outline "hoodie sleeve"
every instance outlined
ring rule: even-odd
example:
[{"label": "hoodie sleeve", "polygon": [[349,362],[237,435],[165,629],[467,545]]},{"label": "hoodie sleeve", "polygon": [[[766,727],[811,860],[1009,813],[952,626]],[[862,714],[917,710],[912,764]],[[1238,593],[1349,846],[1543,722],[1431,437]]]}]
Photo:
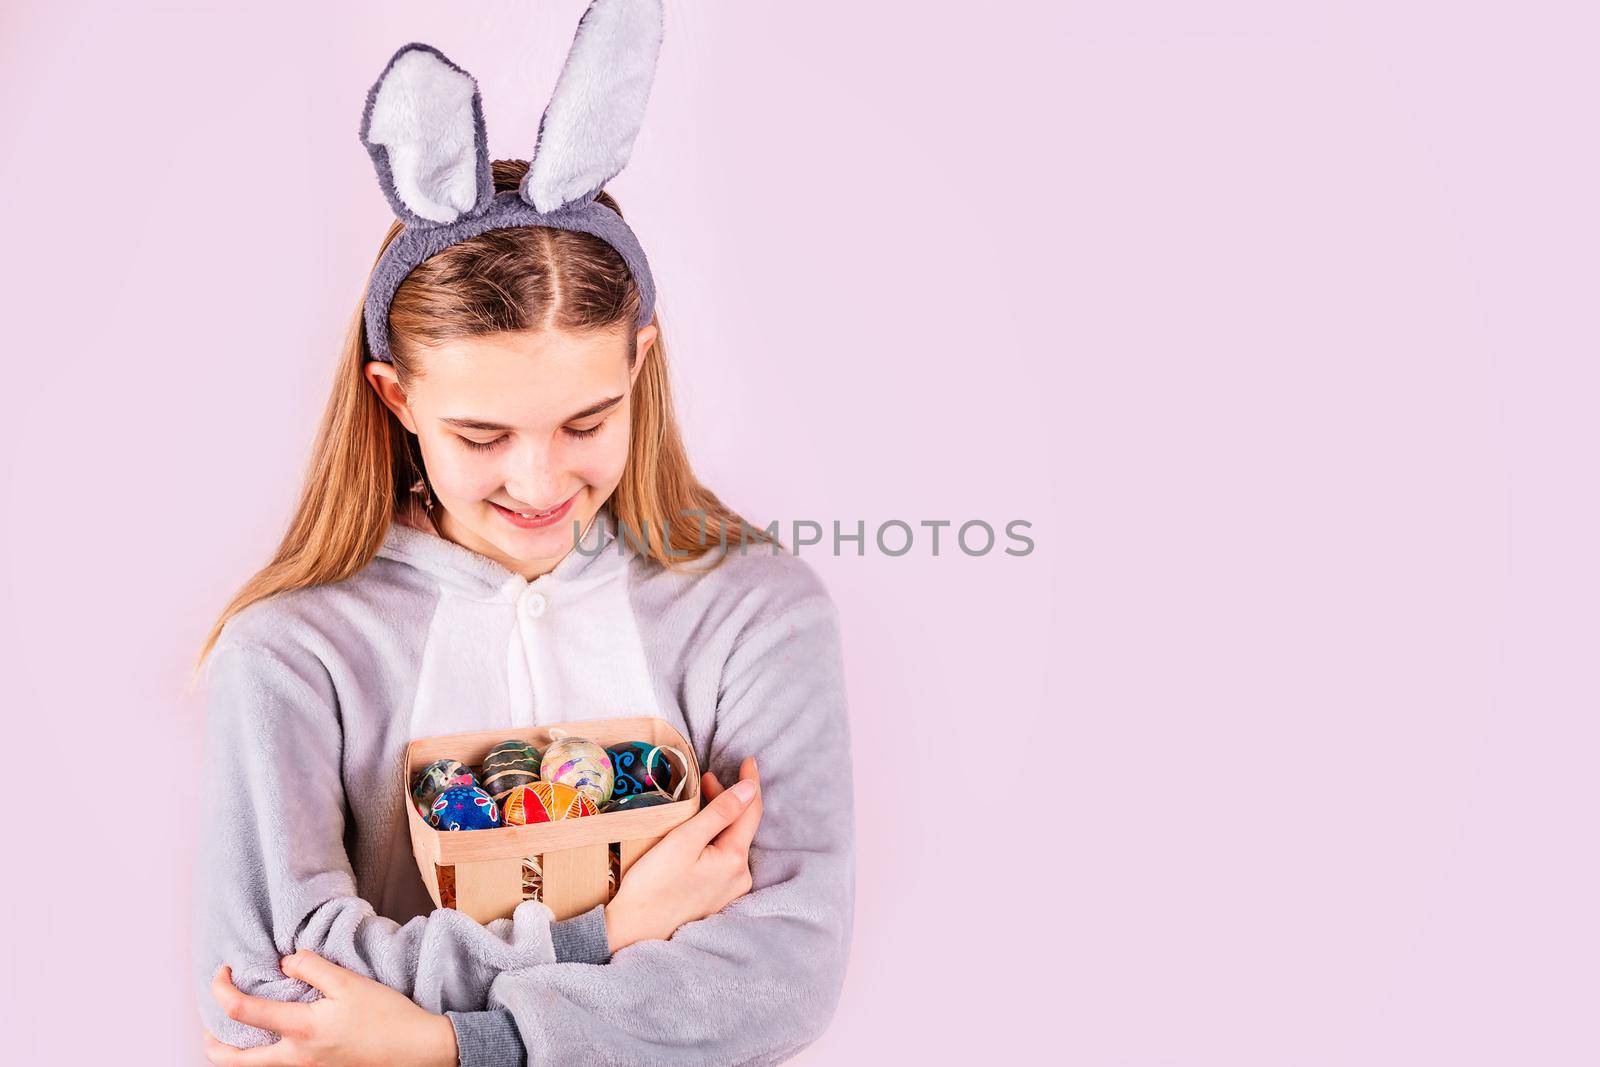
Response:
[{"label": "hoodie sleeve", "polygon": [[677,1064],[774,1064],[789,1058],[820,1035],[833,1015],[844,977],[853,924],[854,834],[852,767],[836,609],[818,581],[811,580],[802,596],[747,626],[729,653],[723,672],[707,768],[729,783],[745,756],[756,756],[763,786],[763,816],[750,849],[753,890],[715,915],[681,926],[669,941],[649,940],[623,948],[604,968],[569,965],[509,969],[492,982],[489,1003],[511,1009],[531,1067],[578,1062]]},{"label": "hoodie sleeve", "polygon": [[261,644],[219,643],[209,664],[200,843],[196,866],[194,959],[202,1021],[218,1039],[240,1048],[271,1043],[276,1035],[226,1018],[211,993],[211,981],[224,962],[232,967],[234,984],[246,993],[284,1001],[313,1001],[322,994],[281,972],[278,961],[299,949],[311,949],[335,963],[397,989],[431,1012],[483,1009],[492,979],[503,970],[556,963],[557,930],[544,904],[524,901],[512,916],[484,926],[453,910],[437,910],[401,925],[380,915],[359,895],[346,848],[347,802],[340,767],[344,731],[331,681],[315,656],[286,656]]}]

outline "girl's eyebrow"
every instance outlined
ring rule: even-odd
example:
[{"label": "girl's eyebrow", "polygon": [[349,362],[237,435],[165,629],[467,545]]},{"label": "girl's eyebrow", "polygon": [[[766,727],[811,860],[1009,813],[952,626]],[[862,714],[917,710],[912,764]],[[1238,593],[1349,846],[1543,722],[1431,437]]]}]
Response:
[{"label": "girl's eyebrow", "polygon": [[[456,428],[490,431],[507,431],[514,428],[494,422],[466,417],[442,417],[441,421]],[[620,395],[597,402],[580,411],[568,416],[564,421],[573,421],[597,414],[620,402],[624,398]]]}]

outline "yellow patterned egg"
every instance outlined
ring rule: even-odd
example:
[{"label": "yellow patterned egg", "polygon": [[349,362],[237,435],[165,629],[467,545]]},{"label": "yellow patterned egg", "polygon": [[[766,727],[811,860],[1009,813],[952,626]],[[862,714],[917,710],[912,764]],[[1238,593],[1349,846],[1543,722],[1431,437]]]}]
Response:
[{"label": "yellow patterned egg", "polygon": [[525,825],[593,815],[597,813],[597,806],[588,795],[570,786],[544,781],[514,788],[505,798],[501,805],[502,817],[506,825]]}]

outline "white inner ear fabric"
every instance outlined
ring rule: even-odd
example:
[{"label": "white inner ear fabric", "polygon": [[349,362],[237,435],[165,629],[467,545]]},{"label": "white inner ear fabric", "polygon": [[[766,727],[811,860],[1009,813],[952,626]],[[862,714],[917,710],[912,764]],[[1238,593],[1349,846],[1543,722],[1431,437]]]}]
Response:
[{"label": "white inner ear fabric", "polygon": [[549,103],[529,179],[529,192],[537,210],[549,211],[604,184],[625,166],[641,127],[655,69],[661,33],[661,5],[653,3],[597,4],[583,20]]},{"label": "white inner ear fabric", "polygon": [[367,140],[385,147],[397,194],[414,214],[437,223],[450,223],[477,203],[476,135],[472,104],[474,84],[469,76],[451,68],[430,52],[410,51],[397,60],[386,75],[375,98]]}]

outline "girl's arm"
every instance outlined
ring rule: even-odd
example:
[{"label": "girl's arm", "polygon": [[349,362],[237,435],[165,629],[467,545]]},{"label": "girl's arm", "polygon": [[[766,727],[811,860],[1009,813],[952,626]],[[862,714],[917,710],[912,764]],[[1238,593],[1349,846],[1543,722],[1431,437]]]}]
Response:
[{"label": "girl's arm", "polygon": [[[608,913],[620,904],[631,890],[638,890],[628,906],[638,907],[642,899],[651,909],[650,932],[629,933],[627,921],[618,924],[621,929],[599,934],[597,954],[573,962],[609,963],[613,945],[621,947],[644,939],[668,939],[687,920],[665,916],[692,914],[691,922],[721,911],[727,904],[705,903],[670,905],[660,903],[662,878],[671,891],[683,887],[682,863],[672,863],[654,872],[644,884],[637,881],[680,831],[676,829],[631,868],[612,904],[591,913],[607,915],[607,930],[611,930]],[[512,1012],[504,1007],[473,1013],[446,1012],[454,1033],[460,1067],[524,1067],[527,1057]],[[739,875],[732,885],[713,890],[720,900],[729,901],[751,890],[748,851],[762,811],[756,762],[752,756],[740,765],[741,781],[750,783],[758,789],[754,801],[711,842],[710,851],[725,853],[710,865],[719,868],[729,855],[736,855]],[[716,811],[720,795],[728,789],[710,773],[702,774],[701,795],[710,803],[705,811]],[[557,942],[557,957],[559,962],[568,962]],[[694,894],[704,900],[703,893]]]},{"label": "girl's arm", "polygon": [[[525,1067],[526,1055],[513,1015],[505,1007],[479,1011],[445,1011],[454,1031],[460,1067]],[[612,957],[608,941],[604,906],[600,905],[582,915],[553,924],[556,962],[608,964]]]},{"label": "girl's arm", "polygon": [[731,782],[743,757],[758,758],[764,813],[749,851],[753,889],[715,915],[681,926],[670,940],[641,941],[619,950],[607,967],[544,966],[508,968],[493,981],[488,1003],[511,1010],[531,1067],[576,1062],[647,1062],[657,1064],[770,1064],[786,1059],[819,1036],[831,1017],[842,985],[852,931],[854,883],[852,769],[837,618],[832,602],[807,567],[794,569],[778,600],[743,634],[726,661],[707,769]]},{"label": "girl's arm", "polygon": [[[525,901],[510,918],[482,925],[450,909],[400,923],[378,915],[360,895],[346,849],[346,806],[373,798],[346,797],[339,764],[344,728],[326,671],[311,653],[236,640],[216,646],[209,667],[201,840],[196,872],[196,936],[194,951],[201,1016],[213,1035],[237,1048],[270,1043],[273,1035],[227,1018],[211,993],[211,981],[223,964],[231,965],[234,984],[243,992],[285,1001],[312,1001],[320,996],[310,987],[281,973],[279,962],[299,949],[311,949],[327,959],[399,991],[430,1012],[481,1010],[493,977],[508,968],[525,968],[593,955],[595,937],[604,938],[603,911],[553,925],[544,905]],[[397,862],[410,862],[404,842],[392,842]]]}]

